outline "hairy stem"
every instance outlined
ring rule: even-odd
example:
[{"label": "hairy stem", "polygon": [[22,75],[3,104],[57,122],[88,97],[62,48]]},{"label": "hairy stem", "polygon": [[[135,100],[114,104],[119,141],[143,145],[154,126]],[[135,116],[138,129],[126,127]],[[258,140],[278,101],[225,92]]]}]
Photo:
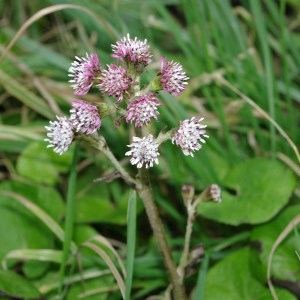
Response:
[{"label": "hairy stem", "polygon": [[148,172],[145,168],[140,168],[139,172],[141,183],[141,188],[139,192],[144,204],[147,215],[155,237],[158,243],[159,248],[162,254],[166,269],[168,273],[169,279],[173,287],[174,300],[183,300],[187,299],[183,285],[180,277],[176,269],[176,265],[172,257],[171,253],[163,227],[163,225],[159,216],[157,208],[153,198],[153,195],[151,189]]},{"label": "hairy stem", "polygon": [[125,181],[131,186],[135,188],[136,188],[137,183],[136,182],[129,174],[120,164],[114,155],[107,146],[106,143],[102,148],[101,150],[111,162],[116,168],[119,172]]},{"label": "hairy stem", "polygon": [[183,282],[184,276],[184,270],[188,262],[188,259],[190,247],[190,242],[192,231],[193,224],[194,220],[194,216],[195,210],[191,203],[188,203],[187,210],[188,215],[187,220],[185,236],[184,248],[182,253],[179,265],[177,269],[179,274],[180,274],[181,282]]}]

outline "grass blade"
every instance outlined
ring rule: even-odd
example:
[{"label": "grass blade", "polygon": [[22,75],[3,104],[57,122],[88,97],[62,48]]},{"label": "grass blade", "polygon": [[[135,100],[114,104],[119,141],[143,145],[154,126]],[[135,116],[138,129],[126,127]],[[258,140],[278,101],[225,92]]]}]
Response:
[{"label": "grass blade", "polygon": [[87,247],[94,251],[96,253],[102,258],[109,268],[114,277],[115,278],[118,285],[123,299],[125,299],[125,286],[124,281],[121,275],[117,269],[115,265],[107,253],[101,247],[96,245],[90,241],[88,241],[84,243],[83,242],[82,246]]},{"label": "grass blade", "polygon": [[[65,237],[64,231],[62,229],[57,222],[53,219],[45,212],[39,207],[26,198],[20,195],[13,192],[2,190],[4,191],[0,191],[0,194],[3,194],[8,196],[17,201],[21,204],[37,217],[39,219],[57,236],[59,240],[64,241]],[[77,246],[72,241],[71,245],[71,249],[74,254],[77,250]]]},{"label": "grass blade", "polygon": [[204,299],[205,283],[205,278],[207,273],[209,262],[209,256],[210,255],[206,254],[199,269],[199,271],[196,285],[195,290],[195,292],[193,296],[193,300],[202,300]]},{"label": "grass blade", "polygon": [[59,263],[61,262],[61,258],[62,252],[58,250],[46,249],[17,249],[19,250],[14,250],[10,252],[6,255],[2,261],[2,265],[3,269],[7,270],[7,261],[10,259],[24,261],[31,260],[42,261]]},{"label": "grass blade", "polygon": [[126,267],[125,296],[125,300],[130,300],[132,284],[134,264],[135,253],[136,237],[136,192],[132,189],[129,198],[127,217],[127,254]]},{"label": "grass blade", "polygon": [[[269,46],[268,45],[268,39],[264,17],[261,6],[260,1],[256,0],[250,1],[250,6],[252,10],[258,33],[258,38],[259,38],[262,49],[263,58],[265,70],[266,84],[267,89],[268,107],[269,113],[272,119],[275,121],[275,104],[274,99],[275,101],[274,84],[274,71],[272,65],[272,60]],[[275,157],[276,147],[276,134],[274,124],[270,123],[271,154]]]},{"label": "grass blade", "polygon": [[76,170],[77,162],[78,150],[78,146],[76,143],[73,156],[73,160],[70,172],[70,176],[68,185],[67,202],[67,209],[65,223],[65,237],[63,247],[63,252],[60,271],[60,292],[62,292],[63,283],[65,274],[65,269],[70,252],[74,229],[75,202],[76,178],[77,168]]}]

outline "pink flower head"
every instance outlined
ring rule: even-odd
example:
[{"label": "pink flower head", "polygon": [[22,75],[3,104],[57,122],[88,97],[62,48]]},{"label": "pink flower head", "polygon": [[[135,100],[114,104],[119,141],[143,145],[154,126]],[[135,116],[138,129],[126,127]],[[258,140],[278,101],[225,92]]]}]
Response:
[{"label": "pink flower head", "polygon": [[75,100],[73,101],[72,102],[72,107],[70,111],[70,120],[77,132],[78,132],[89,135],[95,132],[100,128],[101,124],[101,120],[99,114],[98,109],[96,105],[90,104],[82,100]]},{"label": "pink flower head", "polygon": [[110,96],[117,97],[117,103],[120,103],[123,99],[123,94],[131,87],[132,83],[132,78],[127,74],[126,69],[120,66],[118,66],[114,64],[109,64],[111,65],[107,65],[108,69],[103,71],[102,74],[101,82],[98,86],[102,92],[106,93]]},{"label": "pink flower head", "polygon": [[175,96],[177,96],[185,89],[185,85],[187,85],[187,80],[189,79],[186,75],[186,74],[183,70],[182,66],[179,63],[171,61],[167,61],[164,57],[161,57],[160,61],[161,67],[161,69],[159,75],[161,75],[160,79],[161,85],[162,83],[163,90]]},{"label": "pink flower head", "polygon": [[205,143],[204,138],[208,138],[204,129],[207,126],[200,123],[205,118],[198,119],[194,117],[180,122],[180,126],[179,127],[172,138],[172,143],[178,145],[182,150],[185,156],[190,155],[193,157],[193,153],[191,152],[198,150],[202,147],[200,143]]},{"label": "pink flower head", "polygon": [[114,53],[113,52],[112,57],[118,58],[119,60],[123,60],[131,62],[138,64],[147,65],[151,63],[151,58],[152,56],[149,51],[149,46],[146,39],[144,41],[138,40],[135,36],[134,40],[130,39],[130,35],[128,33],[127,36],[120,40],[116,42],[116,45],[112,45],[112,49]]},{"label": "pink flower head", "polygon": [[100,74],[101,70],[100,69],[100,63],[97,54],[93,53],[90,54],[86,53],[86,57],[75,57],[76,59],[71,65],[69,69],[69,77],[73,77],[69,82],[73,84],[71,85],[75,90],[75,94],[81,96],[86,94],[89,90],[93,84],[95,80]]},{"label": "pink flower head", "polygon": [[157,120],[159,112],[157,110],[157,106],[161,105],[159,101],[155,95],[151,93],[147,93],[147,94],[137,98],[128,104],[127,109],[128,111],[126,119],[127,122],[135,122],[135,126],[138,127],[142,127],[143,124],[148,125],[150,122],[151,118],[153,118]]},{"label": "pink flower head", "polygon": [[55,148],[53,150],[60,155],[66,151],[67,151],[71,144],[74,138],[73,126],[72,125],[70,121],[65,117],[60,117],[56,116],[58,121],[50,121],[50,125],[45,127],[48,131],[47,136],[48,138],[44,140],[49,143],[47,147],[47,148],[51,147]]},{"label": "pink flower head", "polygon": [[124,154],[127,156],[131,156],[130,163],[133,165],[137,165],[137,168],[141,168],[145,163],[145,168],[153,167],[154,163],[158,165],[158,158],[159,154],[158,149],[158,144],[154,139],[152,135],[148,135],[147,137],[141,138],[137,137],[133,137],[133,143],[127,146],[131,148],[132,149]]}]

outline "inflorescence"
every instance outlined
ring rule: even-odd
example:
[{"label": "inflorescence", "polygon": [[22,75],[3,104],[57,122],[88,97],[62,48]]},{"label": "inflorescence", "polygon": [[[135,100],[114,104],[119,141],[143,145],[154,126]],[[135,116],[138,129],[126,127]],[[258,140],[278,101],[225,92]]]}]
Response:
[{"label": "inflorescence", "polygon": [[[138,130],[140,136],[133,136],[132,143],[127,146],[131,149],[124,154],[130,157],[130,163],[138,168],[144,167],[148,168],[158,164],[159,153],[158,149],[161,142],[171,138],[172,143],[180,147],[184,155],[193,156],[193,152],[200,149],[208,136],[205,129],[206,125],[202,124],[203,118],[194,117],[180,122],[178,128],[172,129],[165,134],[165,139],[156,139],[150,134],[142,137],[143,127],[151,125],[152,119],[158,120],[159,114],[158,108],[161,104],[158,98],[158,92],[162,90],[174,96],[178,96],[184,91],[189,79],[179,63],[167,60],[164,56],[160,60],[160,69],[155,78],[143,89],[140,85],[140,77],[145,68],[152,62],[152,57],[147,40],[141,41],[136,38],[132,39],[128,35],[112,45],[112,57],[116,59],[118,63],[112,63],[103,68],[96,53],[86,53],[85,57],[76,57],[69,69],[69,74],[71,86],[74,90],[74,95],[83,96],[89,92],[92,87],[96,88],[104,95],[116,98],[116,107],[115,112],[119,113],[117,120],[123,119],[128,123],[133,123]],[[71,104],[70,117],[57,117],[57,121],[50,121],[50,126],[46,126],[48,147],[52,147],[55,152],[62,154],[67,150],[78,135],[90,135],[96,133],[101,125],[101,118],[104,114],[106,104],[100,103],[92,103],[76,98]]]}]

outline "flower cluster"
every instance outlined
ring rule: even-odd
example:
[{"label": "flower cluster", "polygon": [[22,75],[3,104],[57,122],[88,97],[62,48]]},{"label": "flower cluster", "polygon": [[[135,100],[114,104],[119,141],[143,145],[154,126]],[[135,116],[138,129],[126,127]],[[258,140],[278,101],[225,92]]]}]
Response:
[{"label": "flower cluster", "polygon": [[140,64],[145,66],[151,63],[152,59],[151,60],[152,55],[149,51],[149,45],[147,44],[147,40],[141,41],[136,38],[136,36],[134,40],[131,39],[129,34],[125,37],[119,41],[117,41],[116,45],[112,45],[112,48],[113,52],[112,57],[118,58],[119,60],[123,60],[136,64]]},{"label": "flower cluster", "polygon": [[187,85],[187,80],[189,79],[185,74],[182,67],[179,63],[171,61],[167,61],[164,57],[161,57],[161,69],[160,73],[161,77],[160,79],[163,89],[164,90],[169,93],[175,96],[178,96],[185,88],[186,83]]},{"label": "flower cluster", "polygon": [[155,140],[152,135],[148,135],[148,136],[141,138],[137,137],[133,137],[133,143],[127,146],[131,148],[132,149],[124,154],[127,156],[131,156],[131,157],[130,161],[132,165],[137,165],[137,168],[141,168],[145,163],[145,168],[153,167],[154,163],[158,165],[158,158],[159,154],[158,149],[158,144]]},{"label": "flower cluster", "polygon": [[86,53],[86,57],[75,57],[76,59],[71,65],[69,69],[69,77],[72,77],[72,79],[68,81],[71,82],[76,95],[82,96],[86,94],[96,80],[101,71],[100,70],[100,63],[97,54],[93,53],[89,54]]},{"label": "flower cluster", "polygon": [[148,93],[135,99],[128,104],[127,109],[128,113],[127,111],[126,121],[129,122],[135,122],[135,126],[137,127],[141,127],[144,125],[149,125],[151,118],[157,120],[159,112],[157,110],[157,106],[161,105],[159,101],[156,96],[152,93]]},{"label": "flower cluster", "polygon": [[178,129],[172,138],[172,143],[180,146],[185,156],[190,155],[193,157],[193,151],[197,151],[202,147],[200,143],[205,143],[204,138],[208,138],[204,129],[207,126],[200,123],[204,118],[198,119],[194,117],[190,119],[182,121]]},{"label": "flower cluster", "polygon": [[[109,100],[109,96],[115,98],[116,105],[117,121],[124,120],[128,123],[132,123],[136,129],[151,125],[152,120],[158,120],[161,103],[158,97],[158,92],[162,90],[174,96],[180,95],[185,89],[188,79],[181,65],[177,62],[161,57],[160,66],[156,76],[146,87],[142,88],[140,84],[140,77],[145,68],[152,62],[152,57],[147,40],[132,39],[129,34],[112,45],[112,57],[118,61],[102,67],[96,53],[87,54],[84,58],[76,56],[69,69],[69,74],[71,86],[74,90],[74,94],[78,96],[85,96],[93,86]],[[164,134],[160,133],[160,138],[156,138],[151,134],[141,137],[142,130],[135,130],[141,134],[132,137],[132,143],[127,146],[131,149],[124,154],[130,157],[130,163],[138,168],[144,167],[148,168],[158,164],[159,153],[158,149],[161,143],[169,139],[182,150],[184,155],[193,156],[195,151],[199,150],[207,137],[205,129],[206,125],[202,124],[203,118],[198,119],[194,117],[188,120],[181,121],[177,129],[172,129]],[[90,135],[95,133],[101,126],[102,106],[107,104],[96,105],[77,98],[72,103],[69,118],[63,117],[57,117],[57,121],[52,121],[46,126],[48,147],[53,147],[54,151],[61,154],[67,150],[78,134]]]},{"label": "flower cluster", "polygon": [[47,133],[48,139],[44,139],[50,144],[46,147],[53,147],[53,149],[56,153],[61,154],[67,150],[72,142],[74,137],[73,127],[70,121],[65,117],[58,117],[57,115],[57,121],[50,121],[50,122],[49,126],[44,127],[50,132]]},{"label": "flower cluster", "polygon": [[48,138],[44,140],[49,143],[48,147],[54,147],[54,151],[60,155],[65,152],[69,148],[75,137],[75,133],[79,133],[88,135],[94,133],[100,128],[101,124],[101,120],[99,115],[97,106],[86,102],[82,100],[74,100],[72,103],[72,107],[70,110],[70,115],[69,119],[66,117],[57,117],[57,121],[50,121],[49,126],[44,126],[48,131],[47,136]]},{"label": "flower cluster", "polygon": [[108,69],[103,71],[102,73],[102,77],[99,85],[98,86],[100,90],[101,91],[109,96],[112,96],[118,98],[117,103],[120,103],[123,99],[124,94],[127,93],[132,84],[132,80],[131,76],[127,73],[126,69],[121,66],[118,66],[114,64],[107,65]]}]

